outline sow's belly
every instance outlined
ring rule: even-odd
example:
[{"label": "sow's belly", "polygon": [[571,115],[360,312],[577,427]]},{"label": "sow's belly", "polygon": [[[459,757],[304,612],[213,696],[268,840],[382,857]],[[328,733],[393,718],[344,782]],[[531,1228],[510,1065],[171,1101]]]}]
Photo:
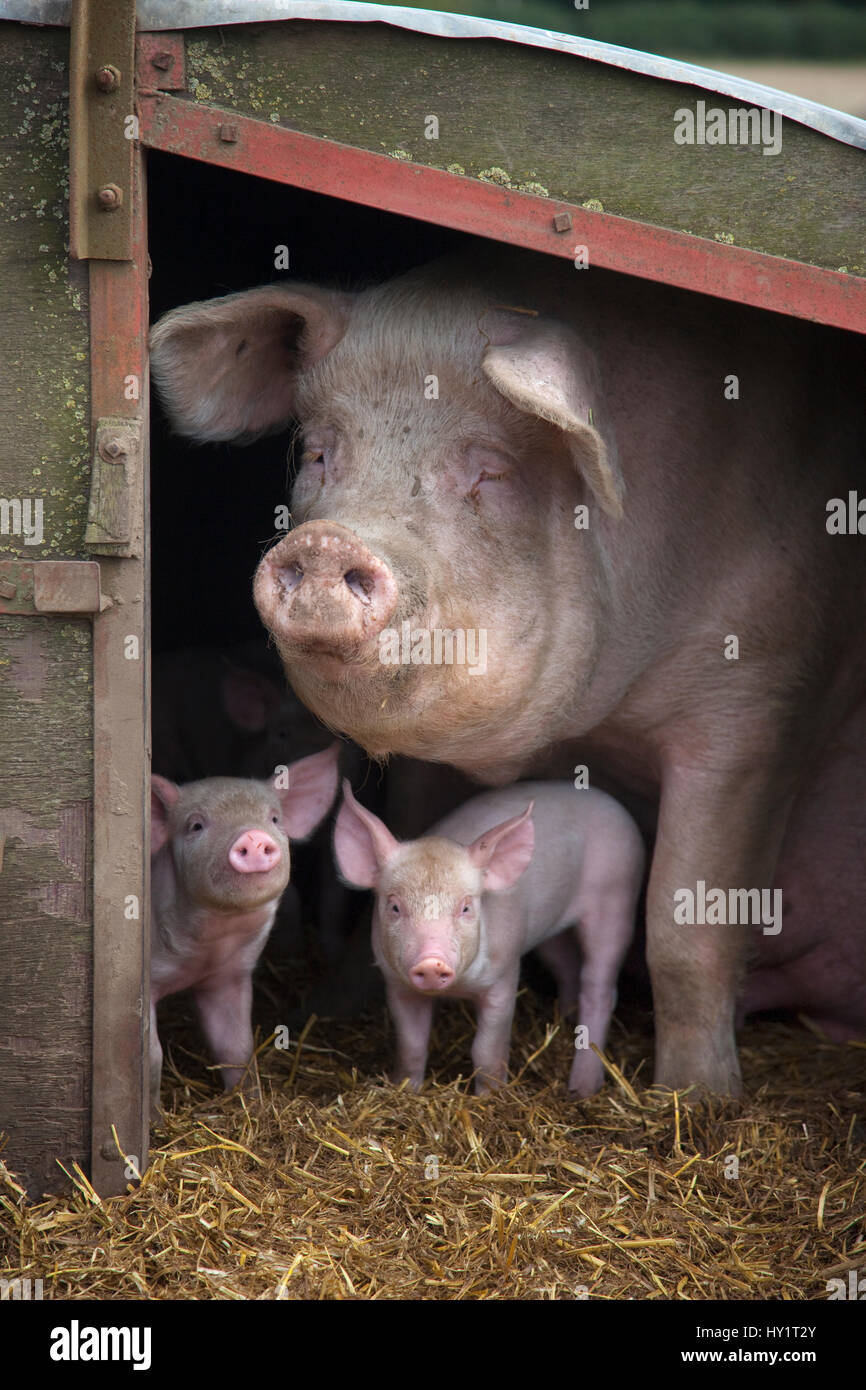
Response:
[{"label": "sow's belly", "polygon": [[[777,935],[765,934],[758,925],[751,935],[752,952],[740,1002],[739,1017],[771,1008],[805,1013],[835,1041],[866,1037],[866,705],[863,701],[826,745],[793,810],[780,856],[774,887],[781,890],[782,926]],[[657,812],[657,795],[652,794],[653,771],[649,765],[632,768],[626,748],[601,747],[589,749],[584,745],[583,754],[567,761],[559,748],[541,774],[558,776],[581,761],[591,764],[594,784],[608,790],[628,807],[651,843]],[[724,885],[751,888],[765,885]]]},{"label": "sow's belly", "polygon": [[826,746],[793,811],[784,842],[775,883],[782,893],[782,929],[775,937],[756,932],[755,952],[743,995],[742,1013],[779,1008],[801,1011],[821,1026],[830,1038],[840,1041],[866,1036],[866,702],[859,707]]}]

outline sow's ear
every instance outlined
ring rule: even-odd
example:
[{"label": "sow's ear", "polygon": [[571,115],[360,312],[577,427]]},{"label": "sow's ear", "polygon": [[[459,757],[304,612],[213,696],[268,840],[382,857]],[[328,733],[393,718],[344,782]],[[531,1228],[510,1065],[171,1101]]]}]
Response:
[{"label": "sow's ear", "polygon": [[180,307],[163,316],[151,330],[151,371],[172,423],[178,431],[201,442],[233,439],[246,442],[282,427],[292,418],[297,377],[327,355],[345,335],[352,301],[351,295],[304,286],[273,285]]},{"label": "sow's ear", "polygon": [[495,309],[484,316],[481,326],[491,339],[482,361],[483,371],[493,386],[519,408],[557,425],[563,432],[576,465],[604,511],[616,519],[622,518],[624,485],[612,436],[604,440],[596,427],[605,410],[591,351],[570,328],[556,321]]},{"label": "sow's ear", "polygon": [[381,868],[399,847],[399,843],[379,818],[358,803],[354,797],[348,779],[343,780],[344,797],[334,829],[334,852],[341,875],[348,884],[362,888],[374,888],[377,884]]}]

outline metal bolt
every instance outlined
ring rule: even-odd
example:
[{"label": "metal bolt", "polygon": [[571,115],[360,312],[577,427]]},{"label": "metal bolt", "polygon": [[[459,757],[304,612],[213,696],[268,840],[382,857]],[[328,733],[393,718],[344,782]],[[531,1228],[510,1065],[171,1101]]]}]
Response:
[{"label": "metal bolt", "polygon": [[110,183],[99,189],[97,196],[98,202],[103,210],[113,210],[118,208],[122,205],[123,197],[122,191],[116,184]]},{"label": "metal bolt", "polygon": [[555,215],[553,219],[553,224],[554,228],[557,232],[562,233],[569,231],[572,227],[572,219],[570,214],[566,212],[562,212]]},{"label": "metal bolt", "polygon": [[171,52],[163,51],[159,51],[152,56],[150,60],[152,66],[162,71],[168,71],[174,66],[175,58]]},{"label": "metal bolt", "polygon": [[101,1146],[100,1152],[101,1157],[107,1161],[118,1161],[121,1157],[116,1145],[112,1142],[107,1142]]},{"label": "metal bolt", "polygon": [[228,124],[222,124],[219,128],[219,140],[225,143],[234,143],[238,141],[238,129],[236,125]]},{"label": "metal bolt", "polygon": [[115,66],[109,64],[98,69],[95,75],[95,81],[98,88],[105,93],[110,93],[118,90],[121,80],[121,73]]},{"label": "metal bolt", "polygon": [[126,455],[126,450],[122,443],[116,438],[111,438],[106,441],[100,443],[98,447],[98,452],[103,459],[108,462],[116,462]]}]

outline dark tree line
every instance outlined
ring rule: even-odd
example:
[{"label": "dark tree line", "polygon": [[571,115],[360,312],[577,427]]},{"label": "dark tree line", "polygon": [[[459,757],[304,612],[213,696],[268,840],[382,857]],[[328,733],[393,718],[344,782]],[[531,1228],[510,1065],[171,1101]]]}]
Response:
[{"label": "dark tree line", "polygon": [[586,9],[576,9],[573,0],[455,0],[451,3],[427,0],[411,7],[451,11],[544,28],[667,55],[784,57],[823,60],[866,58],[866,0],[590,0]]}]

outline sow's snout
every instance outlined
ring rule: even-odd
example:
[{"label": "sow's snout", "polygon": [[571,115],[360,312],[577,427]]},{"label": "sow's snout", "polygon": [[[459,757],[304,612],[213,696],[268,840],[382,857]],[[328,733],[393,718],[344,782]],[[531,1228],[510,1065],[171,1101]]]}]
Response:
[{"label": "sow's snout", "polygon": [[372,553],[352,531],[332,521],[311,521],[298,527],[262,558],[255,577],[254,598],[261,619],[282,643],[346,656],[377,637],[394,613],[398,602],[398,586],[387,564]]}]

